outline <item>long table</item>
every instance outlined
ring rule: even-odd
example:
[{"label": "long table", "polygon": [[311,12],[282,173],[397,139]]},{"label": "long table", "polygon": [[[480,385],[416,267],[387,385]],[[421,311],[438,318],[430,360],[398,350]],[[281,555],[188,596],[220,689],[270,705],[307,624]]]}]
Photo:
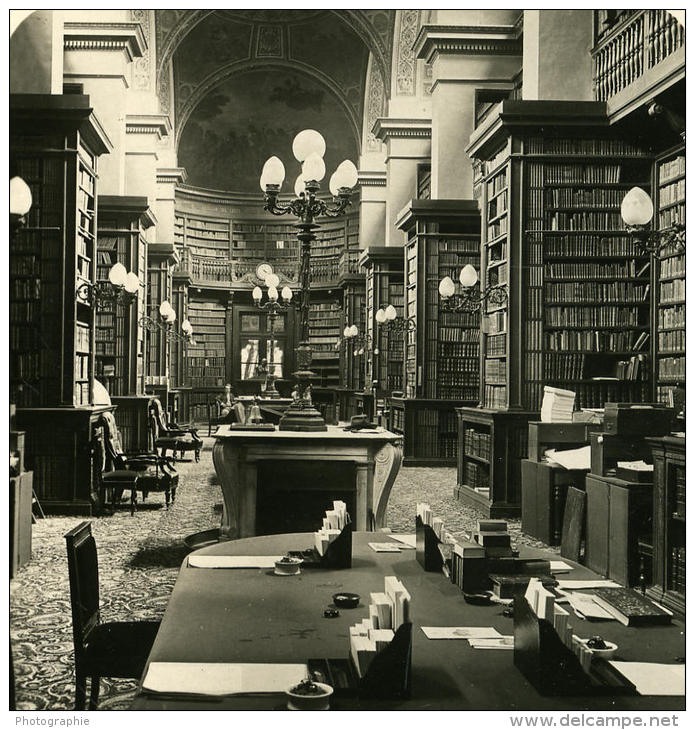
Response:
[{"label": "long table", "polygon": [[[369,593],[383,590],[383,577],[395,574],[411,593],[413,626],[412,697],[406,701],[368,701],[336,699],[332,706],[337,709],[500,710],[671,710],[684,708],[684,697],[542,697],[513,664],[513,651],[472,649],[465,640],[427,640],[420,626],[493,626],[505,635],[513,634],[513,620],[503,616],[499,606],[476,606],[466,603],[460,591],[440,573],[425,573],[415,558],[414,549],[395,553],[375,553],[367,544],[372,541],[390,541],[388,535],[357,531],[353,536],[353,569],[331,571],[305,568],[299,576],[280,577],[265,569],[199,569],[183,564],[148,661],[160,662],[242,662],[297,663],[311,658],[348,657],[348,627],[368,616]],[[629,661],[657,661],[670,663],[685,653],[683,626],[678,620],[669,626],[630,629],[615,621],[598,625],[577,620],[572,616],[575,633],[586,638],[597,633],[619,645],[618,658]],[[140,693],[134,701],[133,710],[258,710],[282,708],[285,699],[279,696],[234,697],[217,700],[164,699]],[[196,555],[281,555],[289,549],[309,548],[313,536],[309,532],[256,537],[225,542],[197,551]],[[339,618],[324,619],[323,612],[337,591],[354,591],[362,597],[359,607],[340,611]],[[596,578],[595,573],[575,564],[569,578],[583,579]],[[537,550],[526,549],[527,556],[554,557]]]}]

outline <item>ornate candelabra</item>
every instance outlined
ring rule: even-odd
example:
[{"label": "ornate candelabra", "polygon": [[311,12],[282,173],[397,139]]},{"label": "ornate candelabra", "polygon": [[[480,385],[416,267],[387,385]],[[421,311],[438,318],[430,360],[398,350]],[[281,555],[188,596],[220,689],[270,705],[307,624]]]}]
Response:
[{"label": "ornate candelabra", "polygon": [[366,350],[371,349],[372,345],[372,339],[370,335],[360,332],[355,324],[346,326],[343,331],[343,338],[336,343],[338,348],[343,343],[348,350],[352,347],[354,356],[360,356],[364,354]]},{"label": "ornate candelabra", "polygon": [[654,212],[654,207],[650,196],[642,189],[634,186],[624,197],[621,204],[621,216],[626,225],[627,230],[632,234],[636,244],[642,252],[656,258],[660,258],[665,252],[669,252],[678,254],[685,253],[685,225],[679,222],[674,223],[667,227],[660,230],[651,230],[650,225]]},{"label": "ornate candelabra", "polygon": [[407,319],[398,315],[394,306],[389,304],[384,308],[379,309],[375,315],[376,323],[388,333],[406,334],[407,332],[414,331],[416,326],[414,320],[409,318]]},{"label": "ornate candelabra", "polygon": [[270,355],[265,385],[265,396],[271,398],[281,397],[275,386],[274,360],[275,342],[275,320],[279,314],[288,310],[292,305],[293,293],[289,286],[284,286],[279,296],[277,288],[279,284],[279,278],[276,274],[272,273],[266,276],[265,281],[268,288],[267,294],[268,298],[267,302],[262,302],[263,291],[259,285],[254,288],[252,294],[255,306],[261,310],[266,312],[268,316],[270,336]]},{"label": "ornate candelabra", "polygon": [[108,275],[108,281],[97,281],[96,283],[84,282],[77,287],[75,294],[77,301],[87,304],[95,304],[101,307],[109,303],[120,304],[128,307],[136,298],[141,283],[134,272],[128,272],[123,264],[117,262],[110,269]]},{"label": "ornate candelabra", "polygon": [[357,182],[357,171],[353,163],[347,160],[340,164],[330,179],[329,188],[334,197],[332,206],[317,197],[321,181],[325,175],[325,165],[323,159],[326,147],[323,137],[314,130],[303,130],[293,140],[293,154],[302,165],[302,170],[295,183],[294,191],[296,197],[287,204],[283,204],[278,201],[279,192],[285,177],[285,167],[278,157],[270,157],[264,165],[260,181],[261,188],[264,192],[264,209],[276,216],[291,214],[298,218],[296,226],[300,243],[298,310],[300,317],[300,341],[296,351],[298,370],[293,374],[298,382],[293,394],[293,402],[279,423],[280,430],[304,431],[327,431],[323,417],[313,406],[311,398],[311,378],[315,376],[311,370],[312,352],[309,340],[309,309],[311,276],[310,267],[311,244],[316,238],[315,232],[321,227],[315,222],[318,217],[336,217],[342,215],[350,203],[350,195]]},{"label": "ornate candelabra", "polygon": [[475,269],[470,263],[462,268],[459,277],[461,287],[461,291],[456,293],[456,286],[450,277],[444,277],[439,283],[439,293],[442,300],[442,306],[444,311],[474,313],[480,310],[484,302],[499,306],[506,304],[508,297],[507,288],[504,284],[489,286],[481,292],[478,280],[478,275]]},{"label": "ornate candelabra", "polygon": [[194,345],[195,341],[192,335],[192,325],[188,319],[183,320],[181,324],[181,334],[172,328],[176,319],[176,314],[169,302],[166,300],[159,305],[160,322],[147,315],[143,315],[138,323],[146,329],[151,332],[159,331],[164,333],[167,340],[171,342],[178,341],[188,344]]}]

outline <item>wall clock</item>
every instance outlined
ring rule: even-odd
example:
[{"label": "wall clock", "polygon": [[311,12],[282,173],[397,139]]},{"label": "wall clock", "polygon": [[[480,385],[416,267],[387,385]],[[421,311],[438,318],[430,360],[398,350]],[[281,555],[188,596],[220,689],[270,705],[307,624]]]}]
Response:
[{"label": "wall clock", "polygon": [[258,264],[256,271],[256,275],[261,281],[265,281],[267,276],[273,273],[273,268],[271,264],[266,262]]}]

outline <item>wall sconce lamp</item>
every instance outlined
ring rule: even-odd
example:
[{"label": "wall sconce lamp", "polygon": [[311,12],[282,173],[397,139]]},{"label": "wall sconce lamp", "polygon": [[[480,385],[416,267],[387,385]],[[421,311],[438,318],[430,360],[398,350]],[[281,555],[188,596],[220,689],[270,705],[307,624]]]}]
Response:
[{"label": "wall sconce lamp", "polygon": [[20,176],[11,177],[9,184],[10,204],[10,232],[12,236],[18,229],[26,224],[25,216],[27,215],[32,205],[32,196],[30,188]]},{"label": "wall sconce lamp", "polygon": [[470,263],[461,269],[459,280],[462,291],[457,294],[455,282],[448,275],[439,282],[439,292],[445,311],[474,313],[481,309],[482,304],[486,301],[493,305],[502,305],[506,304],[508,297],[506,285],[498,285],[490,286],[481,292],[478,283],[478,273]]},{"label": "wall sconce lamp", "polygon": [[[371,337],[367,334],[361,334],[358,329],[357,325],[346,325],[343,331],[343,338],[336,343],[336,349],[339,349],[342,343],[345,343],[347,348],[353,347],[353,354],[355,357],[364,355],[366,350],[371,349],[372,343]],[[378,350],[374,352],[378,355]]]},{"label": "wall sconce lamp", "polygon": [[109,302],[117,303],[126,306],[130,305],[136,298],[140,287],[140,282],[136,274],[132,272],[128,272],[123,264],[117,262],[110,269],[108,275],[108,281],[97,281],[96,283],[84,282],[77,287],[75,294],[77,301],[86,304],[96,304],[102,306]]},{"label": "wall sconce lamp", "polygon": [[678,222],[660,230],[652,230],[650,226],[654,212],[654,207],[651,198],[642,188],[633,187],[625,195],[621,204],[621,216],[639,249],[644,253],[659,259],[666,252],[679,253],[685,253],[685,225]]},{"label": "wall sconce lamp", "polygon": [[192,325],[188,319],[184,320],[181,325],[182,333],[178,333],[173,329],[173,325],[176,320],[176,313],[167,299],[160,304],[159,311],[161,322],[156,321],[147,315],[143,315],[139,323],[150,332],[159,331],[163,332],[169,341],[180,341],[189,344],[196,344],[192,336]]},{"label": "wall sconce lamp", "polygon": [[397,311],[393,305],[389,304],[385,308],[381,308],[375,313],[375,317],[377,324],[388,332],[392,332],[403,333],[415,330],[415,323],[413,319],[406,319],[397,315]]}]

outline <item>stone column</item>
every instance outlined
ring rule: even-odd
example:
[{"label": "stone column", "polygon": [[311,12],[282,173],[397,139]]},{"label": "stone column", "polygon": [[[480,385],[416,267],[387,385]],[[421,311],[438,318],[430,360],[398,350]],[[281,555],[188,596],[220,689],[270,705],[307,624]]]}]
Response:
[{"label": "stone column", "polygon": [[115,20],[108,22],[87,22],[66,20],[64,24],[64,82],[82,85],[114,146],[114,151],[100,162],[99,185],[101,194],[126,195],[125,182],[125,117],[127,91],[130,86],[133,60],[141,56],[146,47],[140,23],[134,22],[122,22]]},{"label": "stone column", "polygon": [[397,119],[385,118],[377,120],[374,129],[375,136],[386,144],[386,165],[387,177],[385,209],[386,214],[384,242],[386,246],[403,246],[403,234],[395,225],[401,209],[416,195],[417,165],[429,163],[431,151],[431,121],[423,119]]},{"label": "stone column", "polygon": [[157,219],[157,242],[175,242],[175,209],[176,203],[175,192],[176,186],[186,181],[186,173],[185,168],[176,167],[170,168],[159,167],[156,171],[156,195],[154,205],[155,214]]},{"label": "stone column", "polygon": [[570,100],[593,101],[591,51],[593,43],[593,10],[524,10],[523,25],[523,100]]},{"label": "stone column", "polygon": [[510,11],[457,11],[458,22],[468,22],[468,25],[424,25],[419,32],[415,45],[416,56],[430,65],[432,70],[432,199],[472,199],[472,165],[465,152],[469,138],[475,128],[477,96],[482,91],[513,89],[513,79],[520,69],[522,57],[520,26],[510,21]]},{"label": "stone column", "polygon": [[359,230],[359,248],[364,249],[373,246],[383,246],[385,239],[386,203],[386,172],[366,172],[360,171],[359,176],[360,193]]}]

